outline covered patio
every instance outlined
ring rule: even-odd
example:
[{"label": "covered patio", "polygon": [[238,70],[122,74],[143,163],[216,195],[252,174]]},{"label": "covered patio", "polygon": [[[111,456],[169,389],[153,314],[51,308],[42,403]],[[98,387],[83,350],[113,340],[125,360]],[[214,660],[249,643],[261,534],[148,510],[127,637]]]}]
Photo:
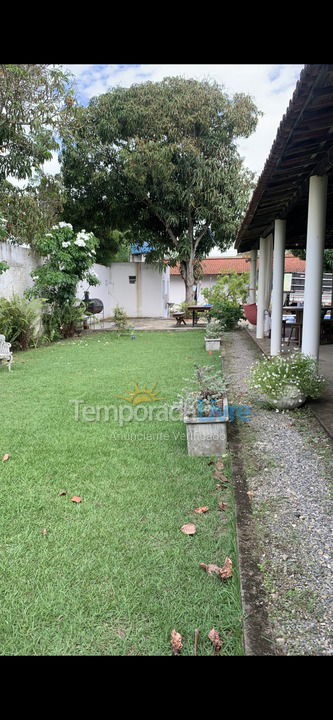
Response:
[{"label": "covered patio", "polygon": [[[283,307],[284,303],[283,282],[286,250],[306,250],[304,305],[300,310],[301,321],[296,329],[301,335],[300,350],[306,355],[310,355],[319,361],[321,372],[329,379],[331,390],[321,404],[327,406],[325,415],[333,435],[333,345],[320,345],[323,338],[322,279],[323,271],[324,249],[333,249],[333,64],[311,64],[304,67],[287,110],[281,122],[269,156],[254,192],[236,240],[235,246],[240,253],[251,251],[250,289],[248,302],[257,305],[257,314],[255,336],[264,351],[277,356],[283,349]],[[333,329],[333,315],[327,306],[325,325],[326,341],[329,342]],[[270,339],[266,338],[267,332],[266,320],[268,311],[271,317]],[[256,289],[256,275],[258,251],[260,259],[258,285]]]}]

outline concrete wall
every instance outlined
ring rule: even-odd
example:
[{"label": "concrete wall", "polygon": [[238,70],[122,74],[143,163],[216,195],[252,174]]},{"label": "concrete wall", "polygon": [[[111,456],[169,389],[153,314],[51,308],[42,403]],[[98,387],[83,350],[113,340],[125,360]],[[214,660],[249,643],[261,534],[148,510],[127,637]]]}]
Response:
[{"label": "concrete wall", "polygon": [[[87,283],[79,283],[76,296],[84,298],[84,290],[89,290],[90,297],[96,297],[102,300],[104,307],[104,317],[110,317],[117,305],[124,309],[129,317],[167,317],[167,304],[169,300],[169,268],[162,272],[155,266],[144,263],[123,262],[125,263],[113,263],[108,267],[96,264],[92,267],[102,283],[98,286],[89,288]],[[135,283],[129,281],[129,277],[135,277]]]},{"label": "concrete wall", "polygon": [[[142,263],[123,262],[125,263],[113,263],[108,267],[94,263],[93,268],[100,281],[99,285],[90,288],[86,282],[78,284],[77,291],[77,297],[84,298],[84,290],[89,290],[90,298],[95,297],[101,299],[104,305],[104,317],[112,316],[116,304],[124,309],[129,317],[167,317],[167,304],[169,300],[170,278],[170,270],[168,266],[162,273],[156,266]],[[30,274],[33,269],[42,264],[42,260],[29,249],[21,246],[13,246],[7,243],[0,243],[0,260],[6,261],[11,268],[0,276],[0,296],[9,299],[14,294],[23,295],[24,291],[33,284]],[[129,283],[129,276],[135,276],[135,283]]]},{"label": "concrete wall", "polygon": [[0,275],[0,296],[9,299],[15,294],[22,295],[24,291],[32,286],[33,282],[30,276],[31,271],[41,264],[41,259],[28,248],[12,245],[3,241],[0,245],[0,261],[6,261],[10,267],[7,271]]},{"label": "concrete wall", "polygon": [[[185,301],[186,294],[185,291],[185,283],[180,275],[170,275],[170,301],[177,305],[178,305]],[[197,300],[198,304],[206,302],[201,292],[203,288],[207,288],[211,289],[216,282],[218,275],[212,275],[210,276],[205,276],[198,284],[197,296]]]}]

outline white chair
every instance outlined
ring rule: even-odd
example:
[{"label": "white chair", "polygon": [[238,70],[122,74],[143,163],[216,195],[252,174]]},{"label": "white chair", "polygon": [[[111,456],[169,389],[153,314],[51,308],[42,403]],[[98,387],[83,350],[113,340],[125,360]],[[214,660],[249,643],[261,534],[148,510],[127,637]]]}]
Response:
[{"label": "white chair", "polygon": [[0,363],[1,365],[3,359],[5,359],[7,363],[8,369],[10,372],[11,368],[11,364],[13,357],[13,355],[10,350],[11,345],[12,344],[5,341],[5,337],[4,335],[0,335]]}]

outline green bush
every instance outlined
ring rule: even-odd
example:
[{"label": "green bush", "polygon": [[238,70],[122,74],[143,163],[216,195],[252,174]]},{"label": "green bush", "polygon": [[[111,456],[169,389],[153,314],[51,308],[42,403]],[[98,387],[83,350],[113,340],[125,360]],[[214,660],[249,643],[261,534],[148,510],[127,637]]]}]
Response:
[{"label": "green bush", "polygon": [[42,302],[39,300],[30,301],[15,294],[10,301],[0,297],[0,334],[5,335],[6,341],[12,343],[12,350],[25,350],[31,345],[36,344],[38,333],[38,321],[42,307]]},{"label": "green bush", "polygon": [[222,322],[224,327],[224,330],[229,331],[234,329],[237,327],[238,321],[244,317],[243,312],[242,306],[232,301],[225,299],[218,298],[214,301],[212,309],[209,311],[210,318],[215,318]]},{"label": "green bush", "polygon": [[50,312],[44,313],[43,318],[43,323],[46,340],[53,341],[58,339],[61,337],[73,337],[75,333],[81,331],[86,309],[85,304],[77,300],[65,302],[61,307],[56,307]]},{"label": "green bush", "polygon": [[118,306],[114,307],[114,311],[113,315],[111,319],[115,324],[118,331],[121,330],[125,329],[127,326],[127,321],[128,317],[124,309]]},{"label": "green bush", "polygon": [[262,393],[267,404],[272,407],[275,407],[275,402],[283,398],[286,392],[289,392],[291,387],[307,397],[312,398],[318,398],[321,394],[326,384],[326,379],[318,374],[317,364],[315,359],[297,352],[286,356],[280,355],[269,357],[265,357],[259,360],[251,367],[250,376],[250,385],[253,391]]}]

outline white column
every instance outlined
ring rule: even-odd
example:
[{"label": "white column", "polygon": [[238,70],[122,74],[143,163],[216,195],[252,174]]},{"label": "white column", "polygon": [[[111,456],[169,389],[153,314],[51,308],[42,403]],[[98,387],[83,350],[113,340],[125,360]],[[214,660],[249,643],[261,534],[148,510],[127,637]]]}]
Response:
[{"label": "white column", "polygon": [[266,246],[266,242],[265,238],[260,238],[259,255],[259,269],[258,286],[257,309],[257,316],[256,337],[260,339],[264,338],[264,312],[265,308],[264,306],[265,288],[266,252],[265,254]]},{"label": "white column", "polygon": [[325,238],[326,218],[327,190],[327,176],[310,176],[309,188],[308,218],[307,231],[306,260],[303,324],[302,353],[318,359],[319,353],[322,289],[322,278],[323,258]]},{"label": "white column", "polygon": [[257,249],[252,249],[250,255],[251,259],[250,264],[250,269],[249,290],[248,303],[252,304],[256,302],[256,284],[257,262]]},{"label": "white column", "polygon": [[271,326],[271,355],[278,355],[281,350],[282,318],[284,271],[285,244],[286,220],[275,219],[274,237],[273,272],[272,307]]}]

